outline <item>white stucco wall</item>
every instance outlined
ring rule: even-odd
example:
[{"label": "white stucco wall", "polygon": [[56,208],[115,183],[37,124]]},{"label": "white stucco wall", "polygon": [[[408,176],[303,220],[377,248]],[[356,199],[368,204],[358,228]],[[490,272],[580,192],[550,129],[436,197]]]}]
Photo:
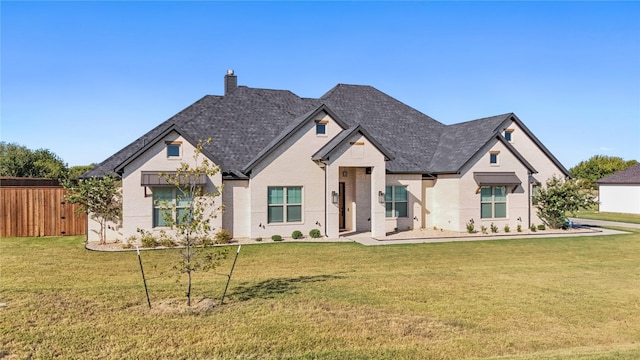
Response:
[{"label": "white stucco wall", "polygon": [[[183,162],[195,167],[195,161],[193,157],[195,147],[176,133],[172,132],[165,138],[155,144],[125,167],[123,175],[123,226],[122,231],[125,242],[130,235],[138,236],[137,229],[139,228],[155,232],[169,229],[160,227],[153,228],[153,200],[151,188],[141,186],[141,171],[175,171]],[[181,141],[181,158],[167,158],[165,141]],[[214,192],[222,183],[221,172],[219,172],[214,176],[210,177],[205,191]],[[217,218],[211,218],[211,224],[215,232],[222,228],[222,217],[219,213]],[[220,206],[222,202],[222,197],[216,197],[216,206]],[[200,159],[204,158],[202,154]]]},{"label": "white stucco wall", "polygon": [[222,218],[222,227],[230,232],[234,238],[249,238],[251,234],[250,227],[251,222],[250,199],[249,180],[223,180],[223,184],[222,199],[224,206]]},{"label": "white stucco wall", "polygon": [[604,212],[609,212],[635,214],[640,214],[640,185],[635,185],[631,184],[627,185],[623,184],[603,184],[599,186],[599,211]]}]

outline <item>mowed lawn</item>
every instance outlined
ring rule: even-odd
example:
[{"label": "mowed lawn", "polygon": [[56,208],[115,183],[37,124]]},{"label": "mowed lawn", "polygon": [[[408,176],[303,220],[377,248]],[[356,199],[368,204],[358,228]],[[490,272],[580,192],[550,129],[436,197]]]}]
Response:
[{"label": "mowed lawn", "polygon": [[467,242],[367,247],[350,243],[277,243],[242,246],[225,304],[203,310],[201,298],[220,299],[227,278],[217,273],[229,272],[236,246],[216,272],[194,274],[194,310],[179,312],[184,296],[184,282],[165,275],[177,260],[177,250],[142,251],[153,309],[148,310],[136,252],[109,253],[85,251],[81,237],[31,238],[0,238],[0,302],[7,304],[0,309],[0,358],[151,359],[636,359],[640,358],[640,232],[627,235]]}]

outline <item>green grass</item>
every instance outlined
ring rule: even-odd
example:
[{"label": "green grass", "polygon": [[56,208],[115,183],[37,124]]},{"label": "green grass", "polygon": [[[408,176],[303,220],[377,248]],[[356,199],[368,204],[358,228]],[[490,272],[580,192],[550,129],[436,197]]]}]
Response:
[{"label": "green grass", "polygon": [[[576,359],[640,359],[640,231],[626,235],[490,241],[368,247],[348,243],[332,244],[279,243],[243,246],[224,305],[204,310],[174,311],[176,302],[184,302],[184,281],[162,275],[175,261],[178,249],[142,252],[153,308],[148,310],[136,253],[104,253],[86,251],[79,237],[0,239],[0,301],[7,304],[0,309],[0,359],[43,358],[172,359]],[[227,277],[211,272],[194,274],[194,302],[206,298],[220,299]],[[227,272],[233,260],[231,255],[217,272]]]},{"label": "green grass", "polygon": [[607,212],[600,212],[596,210],[589,209],[591,210],[582,210],[576,213],[575,216],[576,217],[587,219],[601,220],[621,222],[640,224],[640,215],[636,214],[613,213]]}]

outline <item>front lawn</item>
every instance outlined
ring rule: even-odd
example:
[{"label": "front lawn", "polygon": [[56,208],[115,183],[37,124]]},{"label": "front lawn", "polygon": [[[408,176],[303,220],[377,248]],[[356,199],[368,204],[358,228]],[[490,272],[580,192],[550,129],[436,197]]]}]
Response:
[{"label": "front lawn", "polygon": [[[366,247],[350,243],[278,243],[243,246],[224,306],[178,312],[174,302],[184,300],[184,283],[163,274],[175,263],[177,250],[156,250],[142,252],[153,309],[148,310],[136,252],[114,253],[91,252],[84,249],[81,237],[27,238],[0,238],[0,302],[7,304],[0,308],[0,358],[13,359],[32,358],[189,359],[511,359],[640,359],[640,231],[627,235],[541,239],[530,239]],[[220,299],[227,277],[212,272],[194,274],[194,302],[200,306],[202,297]],[[233,253],[216,272],[227,273],[234,258]]]},{"label": "front lawn", "polygon": [[600,212],[595,209],[591,209],[589,210],[581,210],[575,214],[575,217],[587,219],[600,220],[620,222],[633,223],[640,224],[640,215],[636,214],[613,213],[607,212]]}]

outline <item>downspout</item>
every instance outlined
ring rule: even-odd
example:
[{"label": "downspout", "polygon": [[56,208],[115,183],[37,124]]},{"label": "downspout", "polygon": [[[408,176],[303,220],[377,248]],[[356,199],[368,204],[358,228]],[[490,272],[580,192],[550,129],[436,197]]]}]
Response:
[{"label": "downspout", "polygon": [[531,181],[532,172],[528,172],[527,186],[528,202],[528,227],[532,226],[531,225],[531,210],[532,206]]}]

